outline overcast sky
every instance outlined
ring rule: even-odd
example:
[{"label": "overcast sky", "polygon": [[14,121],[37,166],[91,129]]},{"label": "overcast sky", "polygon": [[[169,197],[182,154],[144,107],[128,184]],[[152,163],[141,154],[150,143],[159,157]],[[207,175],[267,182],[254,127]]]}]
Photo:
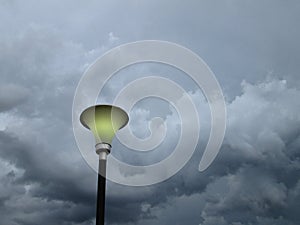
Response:
[{"label": "overcast sky", "polygon": [[[198,172],[198,165],[206,142],[209,125],[204,121],[204,129],[195,153],[192,158],[180,172],[166,181],[147,187],[130,187],[108,182],[106,212],[107,224],[114,225],[257,225],[297,225],[300,220],[300,92],[299,88],[300,54],[300,2],[296,0],[231,0],[189,1],[172,0],[166,1],[111,0],[107,1],[85,0],[44,0],[0,0],[0,225],[86,225],[95,224],[96,174],[82,158],[75,141],[72,128],[72,103],[76,87],[85,70],[97,58],[110,49],[124,43],[147,39],[171,41],[187,47],[202,57],[216,75],[226,99],[227,111],[227,129],[221,150],[213,164],[204,172]],[[109,103],[118,92],[127,82],[154,72],[175,79],[193,98],[202,119],[209,114],[205,99],[193,82],[175,70],[158,65],[138,65],[119,73],[108,83],[100,99]],[[136,119],[130,124],[135,134],[145,137],[150,134],[146,124],[154,115],[176,121],[177,117],[166,117],[173,114],[167,102],[145,100],[140,102],[130,116]],[[160,147],[165,150],[164,154],[125,157],[127,149],[116,141],[114,155],[131,163],[147,164],[168,156],[178,138],[172,132],[167,134],[167,142]]]}]

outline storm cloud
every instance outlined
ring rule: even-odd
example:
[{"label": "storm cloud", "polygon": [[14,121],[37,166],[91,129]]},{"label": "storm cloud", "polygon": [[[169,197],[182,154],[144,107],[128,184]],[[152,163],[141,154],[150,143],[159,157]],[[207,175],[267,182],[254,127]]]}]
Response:
[{"label": "storm cloud", "polygon": [[[176,42],[189,48],[201,56],[216,74],[225,95],[228,115],[225,139],[219,154],[211,166],[202,173],[197,170],[208,136],[210,126],[207,102],[193,82],[185,79],[183,75],[162,67],[163,73],[174,75],[175,81],[181,83],[194,100],[202,119],[201,137],[197,149],[192,158],[179,173],[164,182],[144,187],[130,187],[108,182],[106,212],[107,224],[129,225],[134,224],[195,225],[243,225],[256,224],[295,225],[299,222],[300,196],[300,114],[299,66],[300,34],[298,27],[300,5],[298,1],[281,2],[276,0],[250,1],[227,0],[223,1],[190,1],[185,3],[181,1],[75,1],[0,1],[0,201],[0,224],[23,225],[45,224],[84,225],[95,224],[96,175],[79,154],[73,134],[71,116],[73,96],[78,82],[86,68],[98,57],[113,47],[131,41],[147,39],[159,39]],[[149,65],[143,65],[135,70],[130,68],[112,79],[101,97],[109,103],[116,92],[132,79],[158,71]],[[138,119],[130,125],[134,131],[143,130],[140,135],[148,135],[146,126],[153,115],[157,114],[149,106],[149,102],[137,104],[132,115]],[[176,121],[168,104],[159,101],[155,109],[171,121]],[[128,150],[116,142],[115,156],[123,158]],[[166,145],[172,147],[178,138],[170,133]],[[140,163],[147,163],[156,158],[152,155]],[[144,160],[140,155],[131,161]]]}]

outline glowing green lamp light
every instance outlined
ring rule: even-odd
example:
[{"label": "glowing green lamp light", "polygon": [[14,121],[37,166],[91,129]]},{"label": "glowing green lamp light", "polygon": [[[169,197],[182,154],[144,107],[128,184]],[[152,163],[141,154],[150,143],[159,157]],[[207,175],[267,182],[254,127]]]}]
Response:
[{"label": "glowing green lamp light", "polygon": [[119,107],[108,105],[98,105],[87,108],[80,116],[80,120],[83,125],[84,126],[92,131],[96,139],[96,143],[100,143],[105,142],[103,143],[111,144],[113,138],[117,130],[121,129],[123,127],[127,124],[129,119],[127,113]]},{"label": "glowing green lamp light", "polygon": [[122,109],[118,107],[110,105],[95,105],[97,106],[92,106],[84,110],[81,115],[80,118],[82,125],[91,130],[94,135],[96,143],[96,151],[101,158],[101,150],[107,148],[109,154],[111,148],[111,144],[116,132],[127,124],[129,120],[127,113]]},{"label": "glowing green lamp light", "polygon": [[98,186],[97,199],[96,225],[104,225],[105,205],[105,193],[106,181],[105,177],[106,173],[106,166],[107,156],[111,150],[111,144],[116,132],[127,124],[129,120],[127,113],[122,109],[118,107],[110,105],[96,105],[88,108],[83,111],[80,117],[80,120],[83,126],[90,130],[94,135],[96,143],[96,152],[99,156]]}]

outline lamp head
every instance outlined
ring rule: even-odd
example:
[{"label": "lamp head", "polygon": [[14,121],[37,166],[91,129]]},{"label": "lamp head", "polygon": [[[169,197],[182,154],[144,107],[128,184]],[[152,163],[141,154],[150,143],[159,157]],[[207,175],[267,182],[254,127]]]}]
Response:
[{"label": "lamp head", "polygon": [[127,124],[129,120],[127,113],[122,109],[118,107],[110,105],[96,105],[88,108],[84,110],[80,116],[80,120],[83,126],[91,130],[95,137],[96,144],[102,143],[106,143],[110,145],[116,132]]}]

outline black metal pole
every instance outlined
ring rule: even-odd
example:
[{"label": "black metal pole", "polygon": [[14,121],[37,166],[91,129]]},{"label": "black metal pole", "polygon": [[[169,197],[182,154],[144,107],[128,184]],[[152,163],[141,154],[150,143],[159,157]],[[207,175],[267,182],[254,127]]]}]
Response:
[{"label": "black metal pole", "polygon": [[105,179],[106,173],[106,160],[100,159],[99,162],[98,181],[97,200],[96,222],[96,225],[104,225],[105,207],[105,197],[106,181],[106,177]]}]

